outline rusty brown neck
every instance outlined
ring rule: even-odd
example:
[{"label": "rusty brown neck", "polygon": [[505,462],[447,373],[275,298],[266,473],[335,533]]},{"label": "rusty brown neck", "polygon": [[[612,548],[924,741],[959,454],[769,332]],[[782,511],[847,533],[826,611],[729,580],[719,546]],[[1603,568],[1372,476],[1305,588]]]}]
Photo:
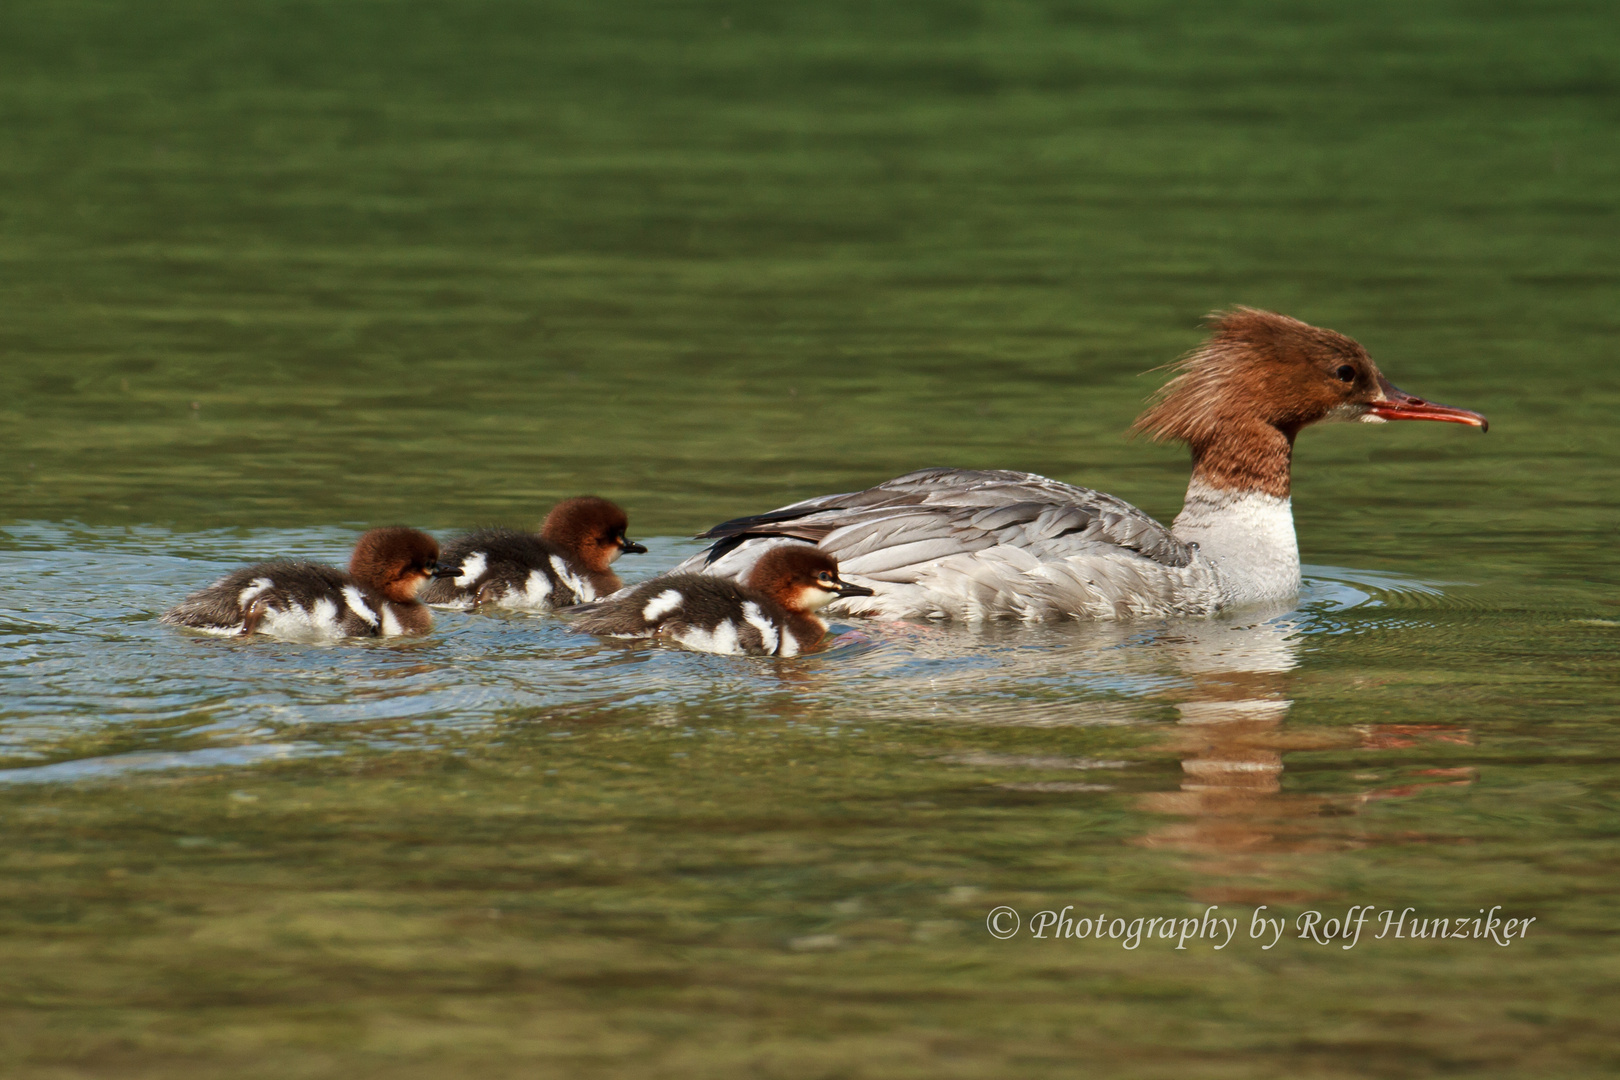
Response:
[{"label": "rusty brown neck", "polygon": [[605,597],[621,589],[624,585],[618,575],[606,567],[599,569],[589,569],[587,572],[598,598]]},{"label": "rusty brown neck", "polygon": [[426,634],[432,626],[432,616],[430,610],[422,603],[412,600],[407,602],[389,601],[390,606],[404,633],[410,635],[419,635]]},{"label": "rusty brown neck", "polygon": [[1285,432],[1261,421],[1250,420],[1245,422],[1222,425],[1214,436],[1192,446],[1193,477],[1216,489],[1257,492],[1285,499],[1290,495],[1290,473],[1293,432]]}]

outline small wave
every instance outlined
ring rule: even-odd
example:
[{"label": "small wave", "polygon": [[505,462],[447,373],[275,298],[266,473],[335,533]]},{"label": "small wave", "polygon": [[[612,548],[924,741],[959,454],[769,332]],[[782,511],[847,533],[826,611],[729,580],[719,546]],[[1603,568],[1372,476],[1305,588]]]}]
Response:
[{"label": "small wave", "polygon": [[207,767],[236,767],[269,761],[336,753],[313,743],[275,743],[189,751],[143,752],[58,762],[46,765],[0,770],[0,784],[38,784],[113,779],[129,773]]},{"label": "small wave", "polygon": [[[336,753],[423,733],[483,730],[512,720],[611,715],[618,722],[701,724],[737,716],[821,723],[844,719],[1017,728],[1122,726],[1172,722],[1176,707],[1219,685],[1254,700],[1287,699],[1283,680],[1318,639],[1388,632],[1388,649],[1411,649],[1410,631],[1483,611],[1478,590],[1464,584],[1330,566],[1308,567],[1300,603],[1206,619],[1044,624],[839,621],[821,651],[789,660],[713,656],[660,646],[606,643],[570,632],[565,617],[438,612],[434,632],[423,639],[325,648],[273,642],[197,639],[156,622],[164,606],[234,565],[272,557],[345,558],[357,530],[342,528],[171,533],[158,528],[106,529],[36,523],[10,526],[0,538],[0,651],[14,663],[0,669],[0,715],[10,720],[9,752],[33,761],[0,777],[18,783],[271,759],[278,754],[315,752],[296,740],[313,737]],[[68,761],[84,733],[127,724],[180,721],[264,730],[265,745],[198,751],[190,741],[146,746],[147,753]],[[625,571],[633,579],[666,570],[699,545],[666,537]]]},{"label": "small wave", "polygon": [[1481,603],[1476,596],[1463,591],[1475,588],[1471,583],[1427,580],[1396,573],[1331,566],[1305,565],[1302,569],[1303,581],[1298,603],[1300,608],[1321,611],[1345,611],[1371,607],[1479,607]]}]

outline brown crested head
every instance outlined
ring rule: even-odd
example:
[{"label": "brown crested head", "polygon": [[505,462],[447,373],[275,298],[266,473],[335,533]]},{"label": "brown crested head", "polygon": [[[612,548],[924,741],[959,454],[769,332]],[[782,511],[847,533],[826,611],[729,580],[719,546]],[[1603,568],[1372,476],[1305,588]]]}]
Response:
[{"label": "brown crested head", "polygon": [[1443,420],[1486,427],[1480,414],[1428,403],[1406,394],[1388,382],[1359,343],[1345,335],[1269,311],[1240,307],[1210,315],[1211,335],[1195,351],[1171,367],[1178,374],[1157,393],[1131,429],[1159,441],[1183,440],[1192,447],[1197,471],[1216,487],[1247,488],[1287,496],[1289,454],[1295,434],[1310,423],[1333,420],[1376,422],[1398,419]]},{"label": "brown crested head", "polygon": [[747,582],[749,587],[770,597],[789,611],[806,615],[840,597],[875,595],[872,589],[846,582],[840,577],[837,559],[810,544],[788,543],[773,548],[764,554],[749,572]]},{"label": "brown crested head", "polygon": [[561,501],[550,511],[541,527],[540,535],[575,555],[589,570],[601,573],[607,571],[610,565],[621,553],[646,553],[645,546],[627,539],[628,517],[621,507],[608,500],[592,496],[582,496]]},{"label": "brown crested head", "polygon": [[1230,427],[1257,421],[1289,433],[1326,418],[1337,409],[1361,413],[1377,395],[1380,375],[1361,344],[1344,335],[1272,312],[1242,307],[1210,315],[1211,336],[1197,349],[1172,367],[1178,374],[1159,391],[1133,428],[1159,441],[1180,440],[1196,445],[1210,442]]},{"label": "brown crested head", "polygon": [[387,527],[368,531],[358,539],[349,564],[349,573],[358,582],[380,593],[389,600],[399,603],[412,603],[420,587],[436,572],[439,553],[439,544],[426,533],[408,527]]}]

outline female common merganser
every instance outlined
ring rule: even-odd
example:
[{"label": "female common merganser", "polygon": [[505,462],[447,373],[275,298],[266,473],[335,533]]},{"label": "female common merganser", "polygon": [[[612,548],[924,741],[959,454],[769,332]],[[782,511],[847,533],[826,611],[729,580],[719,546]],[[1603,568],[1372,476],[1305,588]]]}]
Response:
[{"label": "female common merganser", "polygon": [[622,509],[608,500],[589,496],[567,499],[551,509],[538,534],[506,529],[483,529],[449,542],[440,561],[456,573],[433,581],[422,593],[424,603],[465,609],[484,604],[519,610],[546,610],[584,602],[618,591],[623,585],[609,565],[622,553],[646,553],[646,547],[625,537],[629,519]]},{"label": "female common merganser", "polygon": [[711,575],[689,573],[666,575],[642,583],[623,594],[586,607],[584,615],[571,628],[578,632],[621,638],[663,637],[695,650],[726,654],[793,656],[816,647],[826,632],[826,624],[814,613],[838,597],[871,597],[874,590],[841,580],[837,561],[825,552],[800,543],[769,550],[752,565],[744,584]]},{"label": "female common merganser", "polygon": [[809,499],[772,512],[728,521],[700,535],[718,542],[675,569],[740,578],[766,546],[806,541],[837,557],[846,575],[873,587],[872,598],[839,602],[834,613],[889,618],[1110,618],[1207,615],[1228,607],[1292,598],[1300,585],[1300,565],[1290,506],[1290,464],[1294,437],[1305,425],[1326,421],[1435,420],[1487,428],[1484,415],[1420,400],[1392,386],[1354,339],[1272,312],[1241,308],[1211,316],[1212,335],[1174,369],[1179,372],[1155,397],[1133,428],[1159,441],[1182,440],[1192,448],[1193,471],[1184,506],[1170,529],[1118,498],[1023,472],[925,469],[863,491]]},{"label": "female common merganser", "polygon": [[425,634],[432,626],[431,612],[415,598],[419,589],[438,570],[438,544],[432,537],[415,529],[394,527],[369,530],[356,542],[347,573],[334,567],[308,562],[272,562],[240,569],[192,595],[162,616],[162,621],[215,634],[249,636],[257,632],[290,641]]}]

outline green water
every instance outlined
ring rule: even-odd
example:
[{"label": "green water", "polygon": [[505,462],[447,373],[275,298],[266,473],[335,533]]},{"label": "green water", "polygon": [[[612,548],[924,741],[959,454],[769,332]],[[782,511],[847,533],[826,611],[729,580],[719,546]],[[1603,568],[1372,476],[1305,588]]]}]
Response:
[{"label": "green water", "polygon": [[[17,0],[0,8],[0,1061],[17,1077],[1037,1077],[1600,1076],[1615,1071],[1620,563],[1617,555],[1620,22],[1607,4],[1203,4],[107,3]],[[361,527],[534,522],[556,498],[589,490],[620,500],[653,548],[629,577],[671,566],[713,521],[936,464],[1024,468],[1110,491],[1168,519],[1186,482],[1185,453],[1122,437],[1162,365],[1196,343],[1201,313],[1234,302],[1274,308],[1352,334],[1410,392],[1490,414],[1489,436],[1433,424],[1325,427],[1300,437],[1294,499],[1308,583],[1297,608],[1196,624],[982,629],[842,624],[827,652],[782,664],[594,644],[549,619],[446,615],[428,640],[330,649],[189,639],[155,623],[162,608],[224,568],[276,555],[340,560]],[[1361,905],[1463,917],[1494,905],[1537,922],[1513,944],[1430,940],[1250,941],[1250,918]],[[1091,917],[1239,917],[1233,944],[992,938],[985,917],[997,905]]]}]

